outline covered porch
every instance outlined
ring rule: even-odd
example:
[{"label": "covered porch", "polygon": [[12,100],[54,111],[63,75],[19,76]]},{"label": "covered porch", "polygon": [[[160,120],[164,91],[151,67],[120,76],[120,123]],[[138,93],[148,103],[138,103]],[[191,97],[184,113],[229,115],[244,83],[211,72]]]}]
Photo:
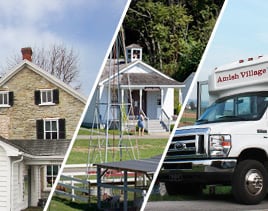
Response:
[{"label": "covered porch", "polygon": [[158,123],[163,131],[170,131],[170,126],[174,118],[174,104],[175,98],[180,105],[182,102],[181,95],[182,97],[181,88],[185,86],[178,82],[153,73],[129,73],[122,76],[120,87],[120,103],[123,104],[127,102],[128,106],[125,106],[126,111],[124,112],[131,114],[130,116],[137,117],[141,111],[144,115],[146,120],[146,130],[150,133],[150,123],[154,124]]},{"label": "covered porch", "polygon": [[70,141],[64,140],[8,140],[0,137],[0,166],[2,170],[0,174],[0,195],[2,200],[0,200],[0,210],[22,210],[28,207],[40,207],[44,206],[49,193],[57,175],[58,170],[63,160],[66,151]]}]

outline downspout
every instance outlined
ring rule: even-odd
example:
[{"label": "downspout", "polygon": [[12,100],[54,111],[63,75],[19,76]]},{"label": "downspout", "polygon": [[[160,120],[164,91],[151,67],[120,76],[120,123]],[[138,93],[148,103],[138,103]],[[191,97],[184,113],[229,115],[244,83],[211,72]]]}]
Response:
[{"label": "downspout", "polygon": [[13,185],[13,177],[14,165],[17,163],[21,162],[23,159],[23,155],[21,155],[21,158],[17,160],[11,162],[11,174],[10,189],[10,210],[13,211],[13,187],[12,189]]}]

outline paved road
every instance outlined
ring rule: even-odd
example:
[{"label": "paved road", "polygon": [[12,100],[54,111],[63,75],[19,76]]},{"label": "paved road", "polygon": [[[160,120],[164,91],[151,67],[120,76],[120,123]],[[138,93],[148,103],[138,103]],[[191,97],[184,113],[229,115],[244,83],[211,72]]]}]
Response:
[{"label": "paved road", "polygon": [[170,211],[268,211],[268,198],[261,203],[257,205],[243,205],[235,203],[232,199],[226,199],[208,200],[204,200],[184,201],[166,201],[148,202],[144,210],[145,211],[163,211],[161,210]]}]

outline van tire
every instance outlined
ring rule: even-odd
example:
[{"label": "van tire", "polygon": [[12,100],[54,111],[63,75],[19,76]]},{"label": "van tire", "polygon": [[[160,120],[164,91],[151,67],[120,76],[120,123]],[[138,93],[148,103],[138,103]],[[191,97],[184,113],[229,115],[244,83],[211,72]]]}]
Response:
[{"label": "van tire", "polygon": [[252,205],[260,203],[264,198],[266,196],[267,190],[267,181],[268,175],[267,171],[262,163],[256,160],[244,160],[238,163],[233,175],[232,182],[232,192],[235,198],[239,203]]}]

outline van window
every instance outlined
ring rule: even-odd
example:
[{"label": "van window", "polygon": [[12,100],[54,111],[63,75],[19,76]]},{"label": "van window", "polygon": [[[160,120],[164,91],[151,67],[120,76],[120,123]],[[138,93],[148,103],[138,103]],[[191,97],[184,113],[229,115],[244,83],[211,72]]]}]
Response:
[{"label": "van window", "polygon": [[268,97],[268,92],[260,92],[256,93],[248,93],[232,96],[217,100],[214,104],[208,108],[196,123],[197,124],[201,124],[213,122],[217,122],[240,121],[246,121],[257,120],[261,118],[267,107]]}]

